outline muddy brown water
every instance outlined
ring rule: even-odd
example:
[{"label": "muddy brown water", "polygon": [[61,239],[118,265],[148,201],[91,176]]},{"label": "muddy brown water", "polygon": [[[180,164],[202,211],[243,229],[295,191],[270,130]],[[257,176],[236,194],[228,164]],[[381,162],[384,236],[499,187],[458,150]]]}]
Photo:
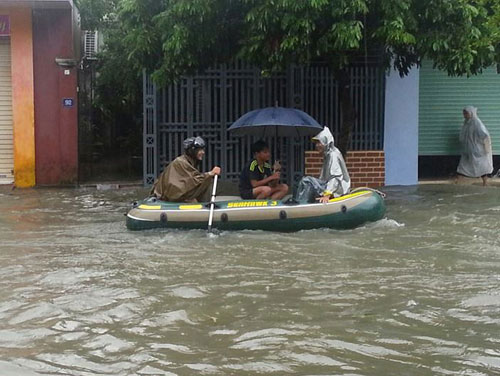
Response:
[{"label": "muddy brown water", "polygon": [[347,232],[323,229],[286,234],[253,231],[225,232],[209,238],[204,231],[154,231],[130,232],[125,228],[124,215],[131,201],[144,195],[144,190],[95,191],[90,189],[0,190],[0,375],[384,375],[500,375],[500,187],[432,185],[388,188],[386,219]]}]

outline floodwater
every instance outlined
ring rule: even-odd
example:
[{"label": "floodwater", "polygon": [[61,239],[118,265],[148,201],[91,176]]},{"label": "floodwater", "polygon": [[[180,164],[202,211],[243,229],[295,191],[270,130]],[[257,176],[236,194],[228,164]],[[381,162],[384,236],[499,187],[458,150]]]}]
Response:
[{"label": "floodwater", "polygon": [[125,228],[124,215],[130,202],[145,191],[47,190],[0,190],[0,375],[369,375],[500,375],[500,189],[496,187],[437,185],[387,189],[387,217],[379,222],[350,231],[317,230],[286,234],[255,231],[225,232],[211,239],[204,231],[158,231],[130,232]]}]

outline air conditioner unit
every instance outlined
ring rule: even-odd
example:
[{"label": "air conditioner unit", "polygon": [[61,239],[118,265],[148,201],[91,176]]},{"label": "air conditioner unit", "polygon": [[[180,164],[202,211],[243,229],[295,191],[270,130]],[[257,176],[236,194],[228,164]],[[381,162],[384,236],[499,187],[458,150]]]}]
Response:
[{"label": "air conditioner unit", "polygon": [[85,59],[94,60],[97,58],[98,46],[98,31],[84,31],[84,57]]}]

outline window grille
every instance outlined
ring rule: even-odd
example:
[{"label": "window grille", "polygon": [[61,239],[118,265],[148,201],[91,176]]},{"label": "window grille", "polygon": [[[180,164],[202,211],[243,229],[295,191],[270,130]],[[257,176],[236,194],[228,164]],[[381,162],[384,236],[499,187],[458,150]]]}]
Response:
[{"label": "window grille", "polygon": [[98,46],[98,32],[96,31],[85,31],[84,34],[84,58],[93,60],[97,58]]}]

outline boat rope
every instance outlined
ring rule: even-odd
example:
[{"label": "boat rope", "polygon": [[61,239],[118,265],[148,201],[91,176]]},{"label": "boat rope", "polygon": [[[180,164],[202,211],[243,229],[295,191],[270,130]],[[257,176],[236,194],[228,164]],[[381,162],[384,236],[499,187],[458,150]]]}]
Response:
[{"label": "boat rope", "polygon": [[367,187],[359,187],[354,189],[349,193],[353,193],[364,190],[368,190],[374,192],[378,194],[383,198],[384,198],[387,196],[386,193],[383,192],[373,188]]}]

